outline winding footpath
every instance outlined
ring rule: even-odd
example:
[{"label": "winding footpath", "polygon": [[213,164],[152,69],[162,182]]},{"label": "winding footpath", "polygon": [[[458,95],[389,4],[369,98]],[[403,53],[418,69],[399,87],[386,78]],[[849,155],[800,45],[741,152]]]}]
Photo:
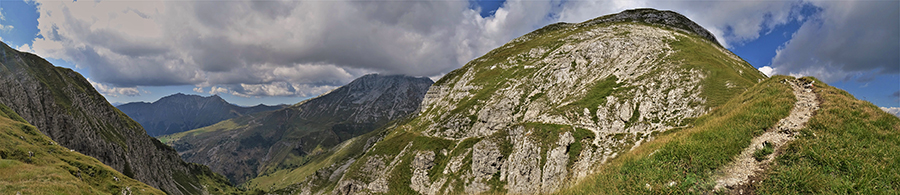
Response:
[{"label": "winding footpath", "polygon": [[[715,191],[724,192],[734,194],[741,194],[752,193],[749,190],[752,183],[752,178],[763,171],[766,167],[772,163],[780,148],[790,141],[794,140],[796,131],[804,127],[806,123],[812,115],[820,106],[815,93],[813,92],[812,81],[801,79],[786,79],[783,83],[790,85],[797,100],[794,105],[788,117],[781,119],[774,128],[767,129],[765,133],[751,140],[751,145],[743,150],[733,163],[726,166],[714,177],[716,182]],[[766,142],[774,149],[774,153],[766,155],[764,160],[758,161],[754,158],[753,154],[764,147]]]}]

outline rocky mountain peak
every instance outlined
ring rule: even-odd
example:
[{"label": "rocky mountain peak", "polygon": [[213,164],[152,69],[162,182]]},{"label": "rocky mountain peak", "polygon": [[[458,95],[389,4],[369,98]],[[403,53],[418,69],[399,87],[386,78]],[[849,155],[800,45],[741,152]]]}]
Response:
[{"label": "rocky mountain peak", "polygon": [[650,8],[642,8],[638,9],[626,10],[616,14],[608,15],[587,21],[581,24],[583,26],[601,23],[624,22],[642,22],[652,24],[657,24],[698,35],[718,45],[718,43],[714,35],[701,26],[697,24],[688,18],[681,14],[673,11],[665,10],[658,10]]},{"label": "rocky mountain peak", "polygon": [[[348,115],[358,122],[370,120],[375,120],[372,116],[384,116],[389,118],[393,118],[409,111],[408,108],[417,109],[421,97],[415,97],[424,93],[433,82],[428,78],[420,78],[398,75],[389,75],[369,74],[361,77],[344,86],[338,88],[322,96],[309,100],[297,107],[302,110],[307,110],[301,114],[306,117],[329,116],[336,116],[345,115],[345,113],[354,113]],[[388,109],[387,106],[395,106],[402,103],[404,106],[396,107],[404,110],[398,110]],[[375,113],[380,111],[389,111],[392,113]]]}]

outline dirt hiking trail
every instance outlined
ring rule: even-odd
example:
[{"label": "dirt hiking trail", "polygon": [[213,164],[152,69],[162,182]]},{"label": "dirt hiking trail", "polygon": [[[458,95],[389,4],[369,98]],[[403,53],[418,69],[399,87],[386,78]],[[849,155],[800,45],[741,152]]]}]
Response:
[{"label": "dirt hiking trail", "polygon": [[[780,148],[790,141],[794,140],[796,131],[804,127],[806,123],[812,115],[819,107],[819,103],[816,95],[813,91],[813,81],[805,79],[786,79],[781,82],[787,84],[792,88],[797,100],[794,105],[788,117],[781,119],[774,128],[767,129],[765,133],[752,139],[750,146],[744,149],[733,162],[719,170],[714,178],[716,183],[714,190],[719,192],[723,192],[733,194],[751,194],[753,178],[764,171],[764,169],[770,165],[777,154]],[[764,150],[765,147],[768,152],[759,154],[767,154],[763,156],[753,156],[759,150]],[[759,160],[756,157],[764,157]]]}]

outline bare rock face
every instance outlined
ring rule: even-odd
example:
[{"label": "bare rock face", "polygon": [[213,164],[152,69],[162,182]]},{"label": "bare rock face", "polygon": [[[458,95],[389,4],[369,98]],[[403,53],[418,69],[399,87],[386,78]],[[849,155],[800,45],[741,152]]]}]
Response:
[{"label": "bare rock face", "polygon": [[534,194],[540,192],[541,186],[541,170],[539,166],[541,148],[530,138],[525,136],[522,128],[518,128],[515,132],[512,142],[515,147],[507,162],[506,177],[508,192],[512,194]]},{"label": "bare rock face", "polygon": [[[416,154],[397,153],[398,146],[382,147],[377,144],[361,156],[396,154],[411,162],[409,167],[396,167],[411,170],[412,174],[390,176],[413,180],[414,186],[388,186],[387,193],[413,191],[425,194],[434,192],[475,194],[484,193],[534,194],[553,193],[585,178],[609,160],[655,138],[658,133],[692,124],[693,120],[721,103],[715,100],[734,96],[766,77],[747,63],[719,46],[708,32],[675,12],[640,9],[602,17],[579,24],[556,23],[517,38],[446,75],[429,88],[415,117],[384,132],[391,134],[378,143],[410,142]],[[426,171],[431,158],[434,153],[433,167],[444,167],[439,171]],[[700,57],[716,58],[699,64],[693,59]],[[344,175],[362,179],[352,169]],[[695,52],[689,48],[704,48]]]},{"label": "bare rock face", "polygon": [[493,141],[487,140],[483,140],[474,145],[473,149],[472,158],[472,172],[475,178],[481,178],[485,180],[489,179],[495,173],[499,171],[504,161],[504,155],[500,152],[498,147]]},{"label": "bare rock face", "polygon": [[556,143],[557,147],[550,150],[547,156],[547,160],[544,166],[542,181],[542,193],[551,193],[557,191],[561,185],[562,187],[568,173],[567,172],[567,164],[569,160],[568,149],[569,145],[575,141],[570,132],[564,132]]},{"label": "bare rock face", "polygon": [[412,189],[422,194],[432,195],[440,193],[440,189],[444,182],[446,182],[446,178],[433,182],[431,182],[427,172],[432,169],[435,164],[434,159],[436,154],[432,151],[419,151],[416,155],[414,159],[411,164],[413,173],[410,186]]},{"label": "bare rock face", "polygon": [[471,174],[472,178],[471,182],[466,185],[465,190],[466,194],[477,194],[490,190],[490,186],[486,185],[485,182],[491,179],[495,173],[499,172],[504,162],[504,156],[500,151],[498,147],[493,141],[485,139],[475,144],[472,149]]},{"label": "bare rock face", "polygon": [[[16,51],[3,43],[0,49],[0,103],[7,105],[31,124],[35,125],[43,133],[61,145],[97,159],[125,175],[171,194],[201,194],[206,190],[198,177],[194,173],[204,174],[205,166],[186,163],[178,155],[174,149],[161,143],[157,139],[150,137],[140,125],[108,103],[105,98],[96,91],[86,79],[79,74],[67,68],[56,67],[34,54]],[[214,180],[220,177],[210,172],[205,176]]]}]

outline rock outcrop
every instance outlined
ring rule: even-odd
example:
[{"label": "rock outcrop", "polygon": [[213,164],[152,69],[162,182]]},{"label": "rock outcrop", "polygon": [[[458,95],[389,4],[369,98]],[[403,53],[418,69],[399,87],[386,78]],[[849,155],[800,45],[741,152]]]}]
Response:
[{"label": "rock outcrop", "polygon": [[[171,194],[199,194],[207,190],[203,185],[230,186],[227,181],[214,179],[222,177],[217,175],[195,176],[193,172],[202,172],[203,167],[190,164],[183,161],[172,148],[147,135],[142,127],[110,104],[91,85],[85,78],[70,69],[55,66],[34,54],[16,51],[4,43],[0,49],[0,103],[8,106],[31,124],[35,126],[44,134],[65,147],[95,158],[125,175]],[[212,181],[205,181],[200,178],[213,178]]]},{"label": "rock outcrop", "polygon": [[617,14],[610,15],[587,21],[579,25],[587,26],[599,23],[622,22],[639,22],[660,25],[695,34],[704,38],[718,45],[718,43],[714,35],[701,26],[695,23],[688,18],[676,12],[670,11],[663,11],[652,9],[635,9],[631,10],[627,10]]}]

